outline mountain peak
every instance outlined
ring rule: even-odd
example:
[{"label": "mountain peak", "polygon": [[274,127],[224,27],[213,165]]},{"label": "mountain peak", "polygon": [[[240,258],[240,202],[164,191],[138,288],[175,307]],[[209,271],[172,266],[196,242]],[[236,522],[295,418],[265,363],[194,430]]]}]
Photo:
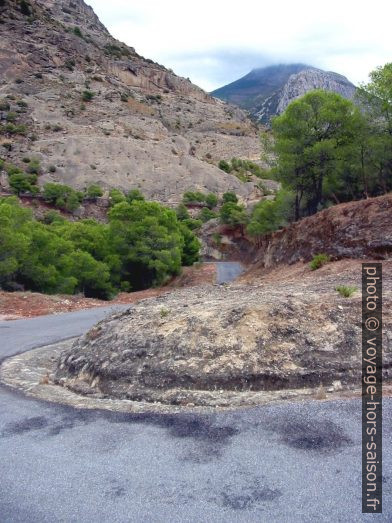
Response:
[{"label": "mountain peak", "polygon": [[277,64],[255,69],[243,77],[231,83],[212,92],[213,96],[235,104],[247,110],[258,120],[267,125],[272,117],[282,112],[292,100],[301,96],[311,90],[318,88],[336,92],[349,99],[353,98],[355,91],[355,86],[344,76],[334,72],[324,71],[313,66],[301,63],[292,64]]}]

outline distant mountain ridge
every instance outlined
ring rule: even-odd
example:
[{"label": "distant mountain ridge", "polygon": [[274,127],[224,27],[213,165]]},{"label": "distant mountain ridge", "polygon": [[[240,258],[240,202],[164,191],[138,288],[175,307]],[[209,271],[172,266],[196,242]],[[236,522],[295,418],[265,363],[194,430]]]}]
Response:
[{"label": "distant mountain ridge", "polygon": [[295,64],[280,64],[256,69],[239,79],[210,93],[215,97],[234,104],[249,111],[253,117],[267,125],[272,117],[283,112],[290,102],[312,90],[319,88],[338,93],[351,100],[354,96],[356,88],[346,77],[334,72],[329,72],[301,63]]}]

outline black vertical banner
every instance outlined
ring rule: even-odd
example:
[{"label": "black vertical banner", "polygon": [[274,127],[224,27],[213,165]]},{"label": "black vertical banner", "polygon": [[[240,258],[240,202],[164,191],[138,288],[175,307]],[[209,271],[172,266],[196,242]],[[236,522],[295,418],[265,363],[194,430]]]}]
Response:
[{"label": "black vertical banner", "polygon": [[363,263],[362,268],[362,513],[382,513],[382,508],[382,263]]}]

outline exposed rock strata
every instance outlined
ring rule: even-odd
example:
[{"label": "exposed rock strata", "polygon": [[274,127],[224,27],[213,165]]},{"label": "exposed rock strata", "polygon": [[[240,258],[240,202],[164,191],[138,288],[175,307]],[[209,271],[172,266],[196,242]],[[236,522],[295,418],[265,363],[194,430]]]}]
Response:
[{"label": "exposed rock strata", "polygon": [[[110,397],[178,404],[207,405],[215,401],[219,394],[317,386],[321,383],[328,386],[338,379],[346,386],[360,382],[361,368],[361,330],[360,295],[350,299],[341,298],[334,289],[335,285],[342,282],[339,277],[333,276],[320,282],[283,283],[279,285],[247,286],[218,286],[184,290],[142,302],[127,311],[100,322],[60,357],[55,375],[56,382],[82,394],[98,394]],[[384,355],[385,377],[390,377],[392,360],[392,341],[391,293],[389,287],[385,292],[385,350]]]},{"label": "exposed rock strata", "polygon": [[308,261],[317,253],[326,253],[336,258],[375,258],[381,260],[391,258],[392,254],[392,193],[375,198],[338,205],[322,211],[310,217],[305,218],[288,227],[263,238],[260,247],[255,254],[254,268],[269,268],[279,264],[292,264],[298,261]]}]

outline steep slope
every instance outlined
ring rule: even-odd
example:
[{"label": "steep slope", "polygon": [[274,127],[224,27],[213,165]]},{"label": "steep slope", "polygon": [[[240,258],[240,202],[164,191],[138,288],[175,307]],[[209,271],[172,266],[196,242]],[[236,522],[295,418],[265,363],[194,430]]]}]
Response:
[{"label": "steep slope", "polygon": [[254,70],[242,78],[228,85],[213,91],[212,95],[218,98],[237,105],[242,108],[246,109],[259,121],[267,124],[271,117],[284,111],[288,104],[293,100],[303,95],[308,91],[319,88],[338,93],[351,100],[355,93],[355,87],[343,76],[333,72],[328,72],[303,64],[283,64]]},{"label": "steep slope", "polygon": [[[3,122],[0,137],[0,157],[18,163],[25,156],[39,159],[42,166],[40,184],[50,181],[58,181],[80,188],[91,182],[98,182],[106,188],[115,187],[126,189],[138,187],[151,199],[176,202],[188,188],[222,193],[227,190],[234,190],[246,199],[253,190],[253,185],[241,183],[237,178],[218,169],[215,164],[222,158],[239,157],[257,159],[260,155],[257,128],[241,110],[214,99],[195,85],[162,66],[140,56],[133,49],[112,38],[92,10],[81,0],[39,0],[35,1],[3,0],[1,4],[0,47],[0,118]],[[25,132],[9,131],[10,113],[14,126],[26,126]],[[7,179],[3,175],[1,182],[5,187]]]}]

